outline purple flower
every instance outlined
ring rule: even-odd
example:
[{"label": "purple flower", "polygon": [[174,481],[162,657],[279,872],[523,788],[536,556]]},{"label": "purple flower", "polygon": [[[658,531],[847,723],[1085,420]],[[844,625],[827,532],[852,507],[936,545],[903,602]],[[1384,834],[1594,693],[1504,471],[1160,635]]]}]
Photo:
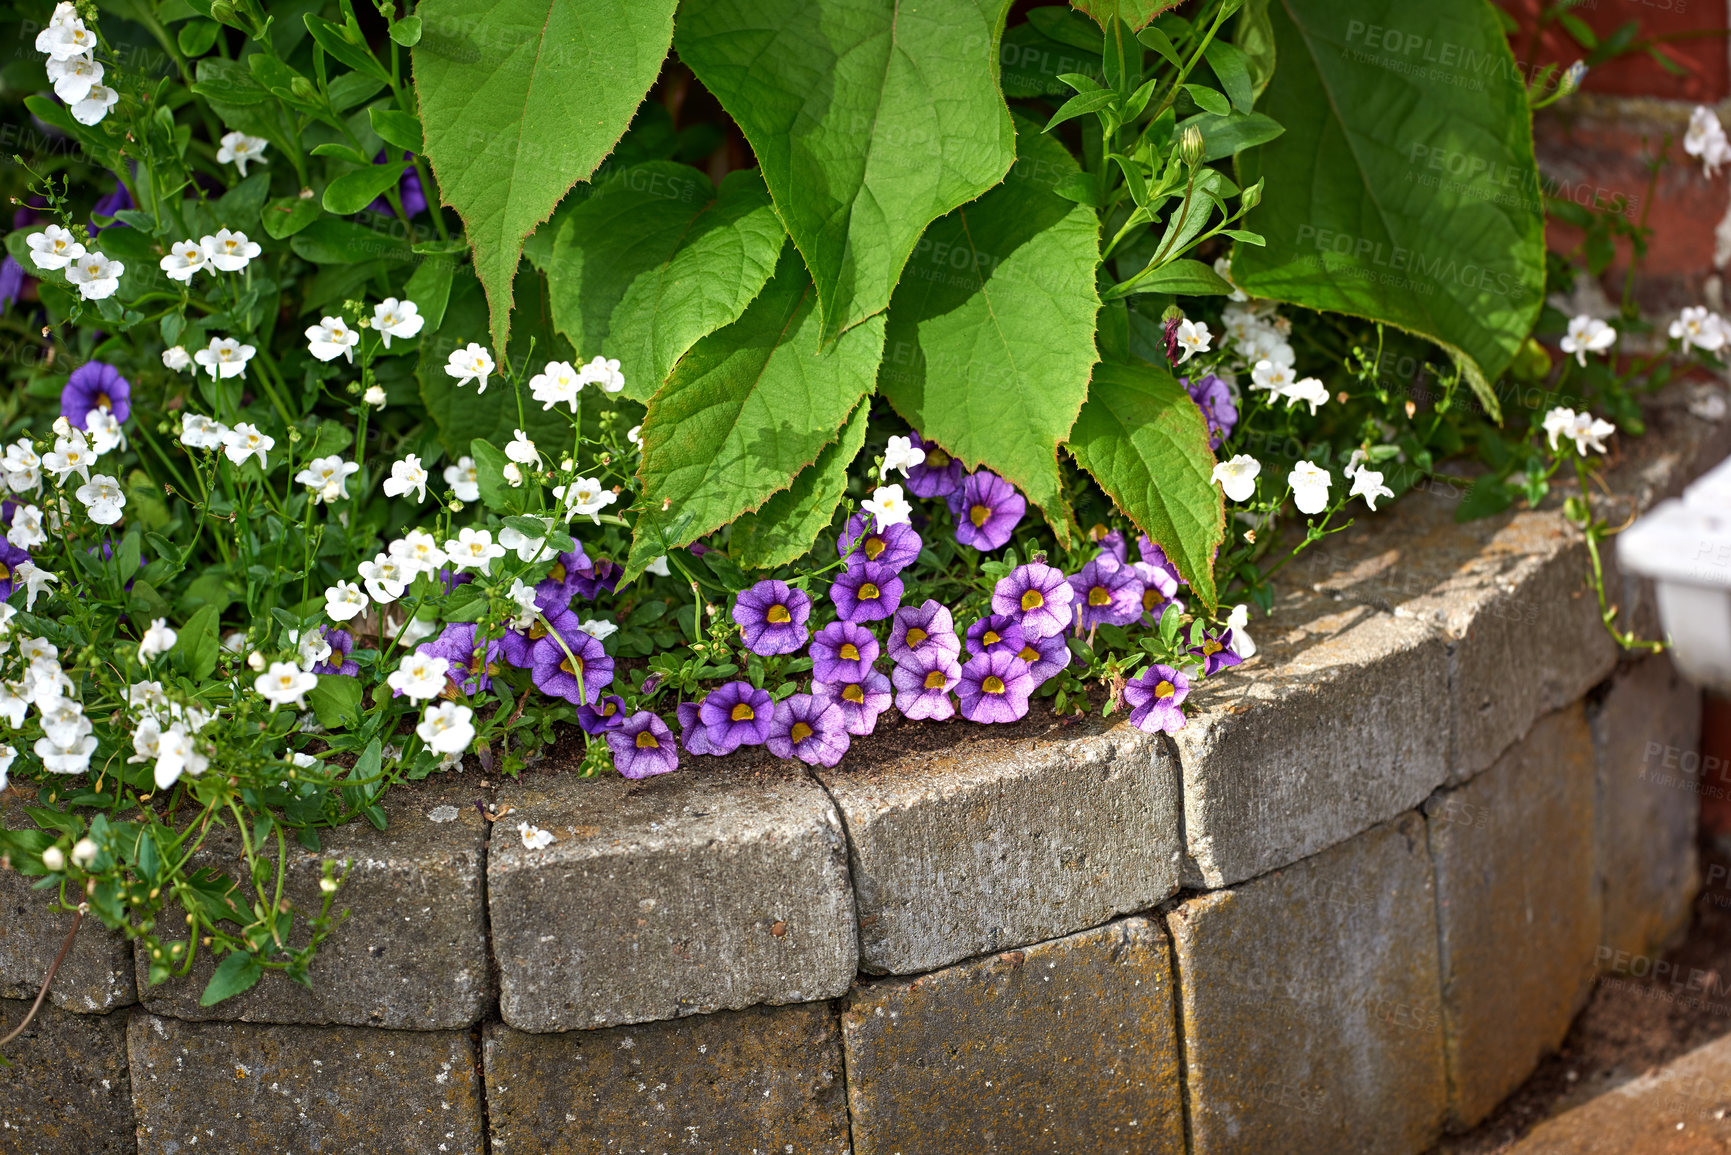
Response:
[{"label": "purple flower", "polygon": [[755,653],[765,656],[792,653],[806,644],[808,633],[806,626],[811,610],[811,600],[807,594],[778,580],[763,580],[738,595],[732,610],[732,618],[741,628],[745,645]]},{"label": "purple flower", "polygon": [[124,423],[130,417],[130,384],[113,365],[91,360],[73,371],[60,397],[61,413],[75,427],[84,429],[88,413],[97,408],[108,408],[118,422]]},{"label": "purple flower", "polygon": [[954,655],[940,651],[928,650],[905,664],[898,664],[890,675],[896,691],[894,705],[905,717],[918,720],[946,720],[954,715],[955,707],[949,693],[961,680],[961,667]]},{"label": "purple flower", "polygon": [[707,729],[702,722],[700,714],[700,705],[695,702],[679,702],[676,707],[676,716],[681,728],[681,742],[688,754],[696,755],[713,755],[717,753],[709,739]]},{"label": "purple flower", "polygon": [[1036,688],[1067,667],[1073,658],[1063,635],[1055,635],[1047,638],[1026,642],[1017,656],[1027,663]]},{"label": "purple flower", "polygon": [[1187,652],[1204,660],[1203,676],[1211,676],[1222,669],[1238,665],[1243,660],[1232,649],[1232,629],[1217,633],[1204,629],[1202,642]]},{"label": "purple flower", "polygon": [[814,681],[812,687],[813,695],[833,702],[841,711],[846,730],[851,734],[861,736],[872,734],[877,718],[892,705],[893,695],[889,678],[875,669],[870,669],[859,679],[842,679],[830,682]]},{"label": "purple flower", "polygon": [[713,754],[728,754],[743,745],[761,745],[770,733],[774,704],[769,693],[740,680],[723,684],[709,694],[700,706],[699,716],[705,728]]},{"label": "purple flower", "polygon": [[1147,562],[1132,563],[1132,567],[1143,582],[1142,605],[1144,612],[1152,615],[1157,623],[1169,607],[1176,605],[1181,613],[1184,605],[1175,596],[1178,584],[1170,571]]},{"label": "purple flower", "polygon": [[[1127,548],[1123,533],[1117,529],[1098,534],[1094,539],[1099,554],[1108,555],[1120,564],[1127,564]],[[1103,530],[1104,526],[1095,526],[1094,530]]]},{"label": "purple flower", "polygon": [[[99,215],[113,217],[117,212],[134,207],[134,203],[124,183],[117,181],[116,189],[98,200],[92,208],[92,217]],[[90,223],[90,230],[93,236],[101,231],[92,219]],[[108,227],[126,227],[124,222],[112,222]]]},{"label": "purple flower", "polygon": [[910,438],[912,445],[924,449],[926,456],[922,463],[909,468],[906,473],[907,488],[913,495],[924,498],[948,497],[961,487],[965,471],[963,465],[934,443],[926,441],[915,431]]},{"label": "purple flower", "polygon": [[1186,721],[1180,706],[1188,692],[1189,684],[1184,674],[1169,666],[1156,664],[1150,667],[1137,678],[1127,683],[1124,689],[1124,701],[1131,706],[1130,723],[1146,733],[1164,732],[1171,734],[1182,728]]},{"label": "purple flower", "polygon": [[25,269],[8,255],[0,259],[0,312],[6,312],[21,294],[25,277]]},{"label": "purple flower", "polygon": [[1187,378],[1179,379],[1204,416],[1210,436],[1210,449],[1218,449],[1226,437],[1230,435],[1237,422],[1239,414],[1233,400],[1230,387],[1225,380],[1213,374],[1208,374],[1193,381]]},{"label": "purple flower", "polygon": [[623,699],[615,695],[606,695],[601,697],[595,705],[582,704],[577,711],[578,726],[590,735],[604,734],[618,728],[625,718]]},{"label": "purple flower", "polygon": [[1145,535],[1141,535],[1138,540],[1138,548],[1143,562],[1165,571],[1179,585],[1186,584],[1175,565],[1169,559],[1162,548]]},{"label": "purple flower", "polygon": [[591,565],[582,545],[573,539],[574,547],[572,551],[556,554],[546,577],[536,584],[536,604],[545,614],[568,609],[577,593],[582,571]]},{"label": "purple flower", "polygon": [[30,559],[28,552],[11,544],[4,535],[0,535],[0,601],[6,600],[20,583],[16,576],[16,570],[19,564]]},{"label": "purple flower", "polygon": [[867,627],[851,622],[834,622],[824,627],[813,637],[809,649],[814,668],[813,677],[818,682],[857,681],[865,677],[880,652],[878,641]]},{"label": "purple flower", "polygon": [[477,627],[471,623],[453,623],[446,626],[437,638],[417,646],[416,653],[446,658],[450,665],[450,675],[465,695],[472,695],[490,688],[492,674],[498,671],[502,655],[502,644],[499,639],[486,639],[484,651],[477,662]]},{"label": "purple flower", "polygon": [[887,650],[888,657],[898,665],[911,664],[929,654],[942,654],[954,659],[960,652],[960,641],[954,629],[951,610],[929,598],[920,607],[904,606],[894,614]]},{"label": "purple flower", "polygon": [[1006,544],[1026,511],[1026,501],[1009,482],[987,470],[968,475],[957,493],[951,494],[948,501],[955,518],[957,542],[984,551],[996,550]]},{"label": "purple flower", "polygon": [[356,644],[353,637],[347,630],[319,627],[324,639],[332,651],[325,661],[314,665],[311,673],[347,676],[357,676],[360,671],[359,664],[349,658]]},{"label": "purple flower", "polygon": [[842,712],[832,701],[809,694],[794,694],[775,705],[766,746],[779,758],[796,758],[809,765],[835,766],[848,750],[851,739],[845,726]]},{"label": "purple flower", "polygon": [[1016,653],[1022,649],[1025,639],[1023,632],[1013,616],[1005,614],[994,614],[980,619],[969,627],[966,633],[969,653],[976,656],[1001,652]]},{"label": "purple flower", "polygon": [[864,561],[850,566],[830,585],[829,594],[839,617],[852,622],[874,621],[890,617],[899,606],[904,587],[901,579],[892,568],[881,562]]},{"label": "purple flower", "polygon": [[855,513],[849,519],[837,545],[838,555],[846,558],[849,569],[865,562],[879,562],[897,573],[914,561],[920,552],[922,541],[919,535],[909,524],[898,524],[868,532],[866,519]]},{"label": "purple flower", "polygon": [[591,601],[596,600],[604,589],[608,593],[614,592],[624,571],[618,564],[610,560],[602,559],[580,569],[571,584],[577,595]]},{"label": "purple flower", "polygon": [[1034,683],[1027,663],[1013,653],[1000,651],[971,658],[961,669],[957,691],[960,701],[959,712],[969,720],[982,723],[1014,722],[1026,715]]},{"label": "purple flower", "polygon": [[1124,626],[1139,620],[1143,613],[1143,582],[1134,569],[1126,565],[1120,565],[1106,555],[1098,555],[1069,580],[1075,594],[1082,627],[1090,629],[1101,624]]},{"label": "purple flower", "polygon": [[594,704],[599,700],[601,690],[614,680],[614,660],[606,654],[600,642],[576,627],[576,616],[568,612],[551,619],[553,630],[535,642],[531,650],[531,676],[536,686],[547,695],[561,698],[573,704]]},{"label": "purple flower", "polygon": [[1035,562],[1019,566],[995,585],[991,604],[995,614],[1015,616],[1025,639],[1034,640],[1062,633],[1073,621],[1072,605],[1075,595],[1062,571],[1055,567]]},{"label": "purple flower", "polygon": [[[397,184],[405,215],[412,219],[427,209],[427,203],[416,169],[411,164]],[[382,195],[367,206],[369,211],[389,215],[393,212],[386,198]],[[384,164],[388,153],[382,149],[375,157],[374,164]],[[412,160],[413,154],[405,151],[403,161]]]},{"label": "purple flower", "polygon": [[677,745],[670,729],[660,717],[649,711],[638,711],[606,733],[606,740],[613,755],[616,767],[624,778],[637,779],[672,771],[678,763]]},{"label": "purple flower", "polygon": [[435,576],[446,595],[453,593],[456,587],[473,581],[475,575],[447,567],[438,570]]}]

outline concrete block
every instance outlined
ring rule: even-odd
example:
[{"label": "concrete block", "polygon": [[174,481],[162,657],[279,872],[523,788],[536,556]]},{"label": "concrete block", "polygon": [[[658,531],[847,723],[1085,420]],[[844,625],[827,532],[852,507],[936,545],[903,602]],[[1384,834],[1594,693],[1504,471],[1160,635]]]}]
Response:
[{"label": "concrete block", "polygon": [[904,749],[889,735],[870,749],[872,757],[841,769],[818,772],[846,821],[851,865],[859,909],[860,967],[871,973],[910,973],[933,969],[973,955],[1050,939],[1153,905],[1178,889],[1180,844],[1175,766],[1161,739],[1095,719],[1066,728],[1049,717],[1010,728],[951,725],[936,742],[911,734]]},{"label": "concrete block", "polygon": [[[0,1067],[0,1151],[22,1155],[130,1155],[136,1148],[132,1103],[128,1081],[125,1013],[105,1016],[73,1014],[45,1004],[26,1030],[5,1049],[10,1066]],[[26,1015],[32,1000],[0,1000],[0,1034],[9,1033]]]},{"label": "concrete block", "polygon": [[1696,832],[1701,787],[1720,786],[1701,766],[1701,691],[1680,677],[1666,655],[1655,655],[1620,669],[1603,699],[1589,709],[1597,772],[1597,854],[1603,898],[1601,947],[1638,955],[1655,954],[1688,927],[1698,883]]},{"label": "concrete block", "polygon": [[1229,886],[1323,850],[1421,803],[1444,778],[1448,706],[1446,654],[1440,638],[1421,623],[1312,596],[1290,599],[1256,627],[1257,657],[1249,670],[1208,679],[1192,697],[1198,711],[1174,738],[1182,767],[1185,829],[1192,885]]},{"label": "concrete block", "polygon": [[1092,1152],[1146,1155],[1185,1151],[1169,942],[1159,922],[1135,916],[1092,930],[918,976],[872,983],[850,995],[842,1020],[854,1155],[922,1155]]},{"label": "concrete block", "polygon": [[1310,858],[1241,885],[1187,900],[1166,915],[1177,963],[1191,1142],[1194,1155],[1222,1153],[1418,1152],[1435,1142],[1444,1119],[1446,1085],[1438,999],[1436,913],[1423,819],[1411,812]]},{"label": "concrete block", "polygon": [[691,1016],[680,1020],[558,1034],[528,1034],[494,1022],[484,1028],[484,1049],[491,1142],[493,1155],[574,1155],[596,1151],[665,1152],[692,1150],[764,1155],[786,1151],[847,1155],[848,1125],[839,1038],[834,1016],[826,1003]]},{"label": "concrete block", "polygon": [[[323,944],[312,967],[313,990],[269,970],[252,990],[208,1008],[198,1004],[216,964],[202,950],[189,976],[148,987],[148,965],[141,945],[136,952],[137,981],[148,1010],[182,1019],[350,1025],[422,1030],[461,1028],[476,1024],[492,1005],[493,993],[487,957],[482,870],[486,823],[475,804],[478,788],[453,774],[395,787],[384,798],[388,827],[381,832],[364,820],[321,832],[321,851],[310,852],[290,842],[286,889],[290,902],[310,916],[323,902],[318,886],[325,860],[352,863],[333,909],[350,913]],[[223,867],[232,879],[246,878],[237,835],[209,839],[204,863]]]},{"label": "concrete block", "polygon": [[1449,1070],[1451,1127],[1467,1128],[1481,1120],[1561,1042],[1592,987],[1601,911],[1594,870],[1594,757],[1582,705],[1545,716],[1487,771],[1462,786],[1440,791],[1424,806],[1436,878],[1443,1014]]},{"label": "concrete block", "polygon": [[[842,824],[822,787],[795,768],[724,766],[637,781],[534,774],[500,788],[500,806],[514,808],[493,827],[488,872],[490,921],[500,976],[502,1018],[517,1029],[540,1032],[609,1026],[749,1006],[827,999],[846,991],[856,972],[857,946]],[[524,821],[553,834],[555,841],[544,849],[527,849],[517,827]]]},{"label": "concrete block", "polygon": [[132,1015],[126,1035],[140,1155],[190,1155],[194,1152],[345,1152],[480,1155],[483,1148],[481,1090],[473,1044],[468,1031],[418,1032],[354,1028],[182,1022],[141,1011]]}]

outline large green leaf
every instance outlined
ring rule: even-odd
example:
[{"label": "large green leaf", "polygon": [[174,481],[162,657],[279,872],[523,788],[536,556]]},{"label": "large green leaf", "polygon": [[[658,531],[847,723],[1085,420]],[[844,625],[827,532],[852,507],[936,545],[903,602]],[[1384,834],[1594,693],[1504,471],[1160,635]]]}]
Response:
[{"label": "large green leaf", "polygon": [[[1265,195],[1245,226],[1267,238],[1267,247],[1237,246],[1233,259],[1234,280],[1253,295],[1385,321],[1434,341],[1454,357],[1489,411],[1499,412],[1490,383],[1511,361],[1542,305],[1544,227],[1525,90],[1492,8],[1481,0],[1441,0],[1420,6],[1404,0],[1364,0],[1346,20],[1334,0],[1273,0],[1269,12],[1280,63],[1263,102],[1287,128],[1284,136],[1242,158],[1244,182],[1266,179]],[[1450,53],[1433,60],[1417,53],[1422,45],[1446,45]]]},{"label": "large green leaf", "polygon": [[427,29],[411,55],[427,154],[444,201],[461,214],[490,307],[494,343],[508,340],[513,285],[523,240],[576,182],[590,175],[622,135],[667,55],[676,0],[422,0],[415,11]]},{"label": "large green leaf", "polygon": [[562,216],[548,265],[554,323],[587,356],[593,350],[620,360],[628,397],[645,402],[660,387],[673,365],[697,339],[737,319],[772,274],[786,237],[757,170],[736,171],[724,180],[719,192],[699,170],[669,161],[655,161],[613,172],[587,199]]},{"label": "large green leaf", "polygon": [[1124,364],[1097,364],[1086,402],[1074,426],[1067,448],[1131,520],[1164,550],[1210,611],[1218,602],[1211,565],[1225,532],[1224,497],[1210,480],[1215,462],[1202,412],[1169,370],[1144,363]]},{"label": "large green leaf", "polygon": [[1053,193],[1053,186],[1079,170],[1065,149],[1030,122],[1018,119],[1020,157],[1004,185],[934,223],[923,237],[891,305],[879,388],[906,420],[970,466],[983,465],[1005,476],[1041,508],[1060,538],[1067,539],[1071,518],[1063,503],[1056,454],[1083,403],[1095,357],[1094,326],[1099,303],[1094,277],[1099,255],[1095,213]]},{"label": "large green leaf", "polygon": [[1178,6],[1181,0],[1071,0],[1074,7],[1092,17],[1104,28],[1115,17],[1124,21],[1132,31],[1140,29],[1161,13]]},{"label": "large green leaf", "polygon": [[791,245],[787,245],[771,281],[738,321],[700,340],[675,367],[668,380],[650,402],[641,433],[643,506],[654,515],[639,524],[625,579],[632,577],[657,553],[715,531],[787,487],[839,434],[849,415],[872,387],[884,340],[881,318],[856,327],[825,347],[822,341],[812,285]]},{"label": "large green leaf", "polygon": [[678,22],[677,53],[736,121],[753,147],[775,205],[814,279],[826,338],[883,310],[926,224],[998,183],[1014,159],[1014,132],[998,83],[998,45],[1008,2],[997,0],[711,0],[686,6]]},{"label": "large green leaf", "polygon": [[732,525],[729,541],[729,556],[746,568],[767,569],[793,561],[808,552],[820,534],[830,525],[847,485],[848,471],[863,446],[871,404],[868,398],[859,403],[837,441],[824,448],[815,461],[797,475],[789,488],[773,495],[759,510],[741,515]]}]

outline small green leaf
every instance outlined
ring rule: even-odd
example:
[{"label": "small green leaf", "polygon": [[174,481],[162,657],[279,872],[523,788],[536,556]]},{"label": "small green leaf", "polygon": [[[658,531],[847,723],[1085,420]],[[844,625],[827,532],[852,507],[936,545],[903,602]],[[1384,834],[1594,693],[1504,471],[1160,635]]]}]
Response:
[{"label": "small green leaf", "polygon": [[422,33],[422,18],[417,15],[409,15],[391,24],[389,34],[394,42],[402,46],[411,48],[419,43]]},{"label": "small green leaf", "polygon": [[1227,99],[1218,91],[1203,85],[1186,83],[1183,87],[1203,110],[1223,117],[1231,112],[1231,106]]},{"label": "small green leaf", "polygon": [[134,864],[140,878],[148,883],[156,883],[161,866],[161,859],[153,833],[148,828],[139,835]]},{"label": "small green leaf", "polygon": [[319,199],[309,196],[304,197],[297,194],[274,199],[266,204],[260,212],[265,233],[275,239],[284,239],[297,233],[319,218],[322,211]]},{"label": "small green leaf", "polygon": [[1193,259],[1179,259],[1162,266],[1127,290],[1119,286],[1102,295],[1110,299],[1130,293],[1159,293],[1171,295],[1231,295],[1233,287],[1209,266]]},{"label": "small green leaf", "polygon": [[370,123],[375,133],[388,144],[413,153],[423,152],[423,144],[420,122],[410,114],[375,106],[369,110]]},{"label": "small green leaf", "polygon": [[406,167],[402,162],[369,166],[347,173],[333,181],[325,190],[323,204],[325,210],[339,216],[348,216],[359,212],[398,183]]},{"label": "small green leaf", "polygon": [[389,83],[390,75],[366,46],[359,29],[351,23],[339,25],[309,12],[304,18],[306,27],[320,47],[350,68]]},{"label": "small green leaf", "polygon": [[334,157],[359,166],[367,166],[372,164],[372,160],[352,145],[338,142],[328,142],[315,146],[311,151],[313,155],[323,157]]},{"label": "small green leaf", "polygon": [[322,673],[318,678],[318,685],[308,693],[307,699],[320,725],[329,731],[358,726],[361,719],[362,685],[357,677]]},{"label": "small green leaf", "polygon": [[1225,41],[1216,39],[1209,42],[1204,51],[1204,55],[1234,107],[1242,113],[1250,113],[1256,94],[1250,76],[1248,58],[1239,48]]},{"label": "small green leaf", "polygon": [[189,58],[202,56],[212,48],[220,31],[220,26],[212,21],[194,19],[187,22],[177,33],[177,43],[182,54]]},{"label": "small green leaf", "polygon": [[218,965],[200,999],[200,1006],[212,1006],[249,989],[258,982],[263,972],[262,966],[253,955],[244,951],[230,951]]}]

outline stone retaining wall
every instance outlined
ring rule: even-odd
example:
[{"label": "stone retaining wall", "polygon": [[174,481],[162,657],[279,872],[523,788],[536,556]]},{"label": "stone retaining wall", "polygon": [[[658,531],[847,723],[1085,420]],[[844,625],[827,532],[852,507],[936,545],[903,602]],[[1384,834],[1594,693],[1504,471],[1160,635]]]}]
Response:
[{"label": "stone retaining wall", "polygon": [[[720,1151],[725,1152],[1417,1152],[1484,1117],[1562,1038],[1601,964],[1657,952],[1686,925],[1696,880],[1692,835],[1697,796],[1698,695],[1660,657],[1622,663],[1596,622],[1580,540],[1555,512],[1524,512],[1457,526],[1452,493],[1437,487],[1328,539],[1287,568],[1274,615],[1252,627],[1262,652],[1243,672],[1209,680],[1176,742],[1100,722],[1039,718],[997,729],[887,724],[839,770],[811,774],[750,756],[643,782],[575,779],[549,764],[507,783],[467,770],[392,795],[387,833],[356,824],[292,863],[290,895],[312,903],[321,857],[352,860],[345,923],[320,954],[313,993],[271,975],[243,997],[200,1008],[204,974],[149,990],[125,944],[89,925],[0,1081],[0,1150],[23,1153]],[[1648,505],[1726,455],[1731,426],[1690,416],[1687,403],[1715,385],[1668,390],[1612,484]],[[15,1024],[65,930],[20,875],[0,879],[15,916],[0,922],[0,1018]],[[1650,620],[1650,596],[1612,575],[1625,604]],[[554,832],[549,848],[525,850],[518,821]]]}]

